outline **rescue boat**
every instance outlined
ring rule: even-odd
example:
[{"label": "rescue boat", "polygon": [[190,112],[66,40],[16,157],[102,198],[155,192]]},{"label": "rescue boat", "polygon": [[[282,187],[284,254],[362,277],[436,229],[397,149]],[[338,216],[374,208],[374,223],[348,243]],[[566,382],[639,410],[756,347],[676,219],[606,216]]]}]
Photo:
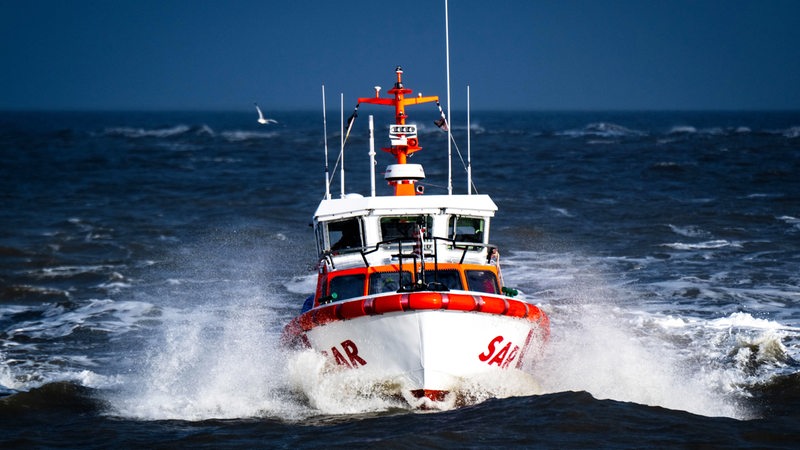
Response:
[{"label": "rescue boat", "polygon": [[412,96],[412,90],[403,86],[403,70],[398,66],[393,88],[388,91],[389,97],[381,97],[377,86],[374,96],[359,98],[357,103],[395,107],[395,123],[389,126],[390,147],[382,148],[396,159],[385,169],[385,180],[392,195],[375,195],[374,184],[370,195],[349,194],[333,199],[326,173],[326,194],[312,217],[318,253],[316,290],[303,307],[301,313],[287,324],[282,337],[286,345],[311,349],[326,356],[333,367],[367,373],[403,390],[397,393],[411,401],[442,402],[472,378],[496,375],[503,371],[520,370],[527,352],[542,346],[549,334],[549,317],[534,304],[517,297],[517,291],[504,286],[497,247],[489,242],[490,223],[498,208],[488,195],[460,194],[424,195],[421,180],[426,179],[423,166],[409,163],[408,157],[421,150],[416,124],[407,123],[406,106],[436,102],[441,116],[436,125],[448,127],[437,96]]}]

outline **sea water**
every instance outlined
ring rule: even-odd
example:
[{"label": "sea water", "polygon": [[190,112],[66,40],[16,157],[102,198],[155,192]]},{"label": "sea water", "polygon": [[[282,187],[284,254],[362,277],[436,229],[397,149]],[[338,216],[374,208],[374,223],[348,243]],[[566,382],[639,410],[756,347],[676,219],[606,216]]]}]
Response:
[{"label": "sea water", "polygon": [[[279,334],[315,286],[312,212],[324,195],[325,163],[321,112],[274,114],[278,124],[259,125],[251,113],[94,113],[78,112],[0,113],[0,442],[4,446],[55,447],[277,447],[424,446],[667,447],[682,446],[793,447],[800,439],[800,150],[800,113],[614,112],[474,112],[469,150],[462,114],[453,116],[453,193],[468,192],[463,162],[471,160],[475,193],[489,194],[500,208],[489,231],[500,250],[504,282],[544,309],[551,319],[552,337],[520,371],[478,384],[465,402],[422,412],[388,394],[397,386],[375,385],[354,372],[333,371],[318,354],[283,350]],[[426,168],[425,194],[448,192],[447,135],[433,124],[439,111],[413,110],[423,150],[411,158]],[[370,193],[367,121],[358,119],[345,147],[345,192]],[[339,134],[330,133],[328,167],[334,197],[340,194]],[[376,146],[387,146],[386,128],[378,125]],[[377,176],[392,158],[379,150]],[[391,120],[376,110],[376,125]],[[390,193],[380,181],[376,191]]]}]

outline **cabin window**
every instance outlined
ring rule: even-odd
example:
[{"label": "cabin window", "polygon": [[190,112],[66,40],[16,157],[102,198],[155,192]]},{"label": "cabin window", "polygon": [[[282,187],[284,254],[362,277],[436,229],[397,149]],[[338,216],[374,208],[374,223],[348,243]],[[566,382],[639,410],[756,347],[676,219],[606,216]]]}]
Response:
[{"label": "cabin window", "polygon": [[324,232],[325,227],[321,224],[315,228],[315,233],[317,241],[317,249],[320,254],[324,252],[327,248],[325,241],[325,230]]},{"label": "cabin window", "polygon": [[[376,294],[388,292],[395,292],[400,289],[398,272],[375,272],[370,275],[369,284],[369,294]],[[412,284],[412,278],[411,273],[407,271],[402,271],[402,286],[408,286]]]},{"label": "cabin window", "polygon": [[484,270],[467,270],[465,273],[469,290],[488,293],[496,294],[500,292],[499,286],[495,275],[492,271]]},{"label": "cabin window", "polygon": [[449,223],[449,238],[459,242],[469,242],[482,243],[484,238],[485,219],[481,218],[458,216],[451,216]]},{"label": "cabin window", "polygon": [[330,249],[333,251],[342,251],[359,249],[363,247],[363,234],[361,224],[359,218],[350,218],[348,219],[328,222],[327,227],[329,235]]},{"label": "cabin window", "polygon": [[430,238],[432,230],[433,217],[424,215],[413,215],[407,216],[382,217],[380,221],[382,241],[399,239],[406,240],[411,240],[416,239],[415,232],[418,223],[424,228],[424,238]]},{"label": "cabin window", "polygon": [[353,275],[348,275],[338,276],[330,280],[329,287],[330,296],[336,295],[335,301],[337,301],[364,296],[364,283],[366,278],[364,274],[355,274]]},{"label": "cabin window", "polygon": [[442,284],[450,290],[463,290],[462,282],[458,270],[441,270],[435,271],[431,270],[427,270],[425,274],[426,280],[428,282],[437,282]]}]

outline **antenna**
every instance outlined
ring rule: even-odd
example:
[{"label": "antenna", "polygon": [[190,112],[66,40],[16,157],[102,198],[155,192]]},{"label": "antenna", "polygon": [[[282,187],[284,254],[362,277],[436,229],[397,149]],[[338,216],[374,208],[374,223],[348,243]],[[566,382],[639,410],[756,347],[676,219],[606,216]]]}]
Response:
[{"label": "antenna", "polygon": [[340,149],[341,163],[342,165],[340,169],[341,198],[345,198],[345,181],[344,158],[344,114],[343,93],[340,93]]},{"label": "antenna", "polygon": [[373,115],[369,115],[369,129],[370,149],[369,154],[370,158],[371,192],[371,196],[375,198],[375,164],[376,166],[375,157],[376,153],[375,151],[374,132],[374,128]]},{"label": "antenna", "polygon": [[470,87],[467,83],[467,173],[468,191],[468,195],[472,195],[472,187],[471,164],[471,140],[470,111]]},{"label": "antenna", "polygon": [[325,168],[325,199],[331,199],[330,188],[329,172],[328,159],[328,150],[327,129],[326,108],[325,91],[325,87],[323,83],[322,88],[322,94],[323,116],[324,140],[324,146]]},{"label": "antenna", "polygon": [[[449,38],[449,25],[448,0],[445,0],[445,12],[446,44],[446,67],[447,89],[447,120],[451,122],[451,117],[450,80],[450,61]],[[448,137],[448,195],[452,195],[452,137],[451,126],[449,123],[447,129]]]}]

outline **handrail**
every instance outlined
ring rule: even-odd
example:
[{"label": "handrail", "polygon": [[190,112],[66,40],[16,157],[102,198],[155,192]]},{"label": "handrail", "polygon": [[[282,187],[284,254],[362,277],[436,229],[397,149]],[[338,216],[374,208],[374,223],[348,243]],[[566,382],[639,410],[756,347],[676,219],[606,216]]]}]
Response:
[{"label": "handrail", "polygon": [[[395,292],[411,292],[423,290],[438,291],[444,292],[450,290],[447,286],[439,282],[439,244],[443,242],[458,250],[463,250],[458,264],[463,264],[468,251],[472,249],[487,249],[487,265],[490,261],[492,251],[496,246],[479,242],[460,242],[455,239],[434,236],[426,240],[422,239],[422,244],[433,242],[433,253],[425,253],[423,248],[421,252],[403,253],[403,244],[412,244],[416,245],[419,241],[412,238],[401,237],[380,241],[372,246],[348,249],[348,253],[358,252],[364,262],[366,268],[370,267],[367,256],[388,245],[397,244],[397,252],[390,256],[398,258],[399,268],[397,272],[399,289]],[[411,283],[404,283],[403,276],[403,258],[411,258],[413,266]],[[433,256],[433,281],[428,283],[425,279],[427,271],[424,266],[424,260]],[[334,254],[330,251],[326,251],[321,259],[327,262],[334,270]],[[417,258],[422,258],[423,263],[418,273],[417,268]],[[335,297],[328,296],[332,298],[325,298],[328,302],[335,301]],[[514,296],[511,292],[506,293],[503,287],[505,295]]]},{"label": "handrail", "polygon": [[[465,242],[450,238],[433,236],[426,241],[433,241],[434,245],[434,254],[426,254],[423,256],[437,258],[438,252],[438,248],[437,244],[442,241],[451,244],[453,249],[463,250],[459,264],[463,264],[467,252],[472,248],[478,247],[490,250],[498,248],[495,245],[478,242]],[[366,256],[379,250],[384,246],[397,243],[400,244],[400,252],[402,252],[402,244],[414,244],[416,241],[412,238],[392,238],[394,239],[384,240],[377,243],[372,246],[366,246],[347,249],[346,253],[352,253],[359,252],[365,264],[365,268],[370,266]],[[330,250],[326,250],[322,255],[320,259],[329,261],[330,265],[334,267],[333,258],[340,250],[335,253]],[[412,256],[412,254],[406,254],[405,256]]]}]

